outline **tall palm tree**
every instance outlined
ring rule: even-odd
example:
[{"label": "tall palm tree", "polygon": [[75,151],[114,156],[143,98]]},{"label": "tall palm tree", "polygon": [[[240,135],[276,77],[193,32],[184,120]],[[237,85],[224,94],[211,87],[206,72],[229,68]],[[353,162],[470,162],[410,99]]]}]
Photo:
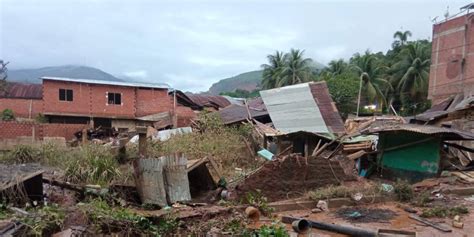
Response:
[{"label": "tall palm tree", "polygon": [[403,46],[408,42],[408,38],[412,36],[411,32],[407,30],[408,31],[401,32],[403,31],[396,31],[393,36],[394,39],[396,39],[392,45],[395,49],[395,46]]},{"label": "tall palm tree", "polygon": [[273,55],[269,55],[267,56],[268,62],[268,64],[264,64],[260,66],[264,69],[262,75],[263,79],[262,81],[262,85],[263,89],[269,89],[277,87],[277,85],[282,75],[282,72],[285,66],[285,56],[283,52],[278,51]]},{"label": "tall palm tree", "polygon": [[369,103],[376,103],[381,106],[387,103],[383,92],[389,85],[385,77],[385,73],[386,67],[380,64],[375,56],[368,51],[364,55],[356,54],[351,58],[351,62],[352,66],[358,74],[360,79],[361,85],[361,97],[366,98]]},{"label": "tall palm tree", "polygon": [[348,64],[342,59],[338,59],[340,60],[333,60],[328,63],[328,67],[327,67],[321,72],[325,75],[323,76],[332,77],[339,75],[340,75],[345,72],[348,68]]},{"label": "tall palm tree", "polygon": [[296,84],[308,81],[311,75],[311,65],[312,59],[303,57],[305,50],[291,49],[289,53],[285,55],[286,63],[284,68],[282,72],[282,76],[276,85],[280,87],[284,86]]},{"label": "tall palm tree", "polygon": [[430,49],[429,44],[423,44],[419,42],[407,44],[401,52],[400,59],[392,68],[393,70],[392,81],[396,88],[401,100],[405,107],[409,106],[410,103],[419,103],[425,101],[427,97],[430,62]]}]

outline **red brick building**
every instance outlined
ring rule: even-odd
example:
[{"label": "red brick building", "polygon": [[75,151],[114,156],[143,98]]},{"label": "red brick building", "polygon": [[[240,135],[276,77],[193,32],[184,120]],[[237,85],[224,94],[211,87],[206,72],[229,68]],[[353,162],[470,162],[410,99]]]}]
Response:
[{"label": "red brick building", "polygon": [[56,77],[43,77],[43,113],[52,123],[87,123],[91,121],[97,126],[123,128],[130,128],[135,126],[140,117],[161,113],[172,113],[173,105],[168,94],[168,86],[163,84],[155,84],[115,82],[85,79],[58,78]]},{"label": "red brick building", "polygon": [[431,99],[433,104],[437,104],[447,98],[454,95],[461,94],[466,97],[474,94],[474,13],[469,13],[444,21],[433,26],[432,49],[431,63],[429,85],[428,98]]}]

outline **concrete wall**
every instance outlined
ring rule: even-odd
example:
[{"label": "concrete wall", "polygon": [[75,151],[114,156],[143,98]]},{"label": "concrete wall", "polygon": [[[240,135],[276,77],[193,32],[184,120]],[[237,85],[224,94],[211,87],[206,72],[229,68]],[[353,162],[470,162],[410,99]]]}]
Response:
[{"label": "concrete wall", "polygon": [[433,26],[432,50],[430,74],[428,98],[432,100],[433,104],[436,104],[452,95],[463,93],[466,95],[474,94],[474,25],[474,14],[470,13]]}]

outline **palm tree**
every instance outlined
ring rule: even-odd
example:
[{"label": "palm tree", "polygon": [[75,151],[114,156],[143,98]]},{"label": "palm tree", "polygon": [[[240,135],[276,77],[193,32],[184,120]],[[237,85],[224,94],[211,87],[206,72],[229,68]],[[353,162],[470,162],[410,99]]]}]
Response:
[{"label": "palm tree", "polygon": [[429,44],[423,44],[419,42],[407,44],[401,52],[400,57],[400,61],[393,65],[392,70],[393,68],[392,82],[396,87],[403,105],[406,107],[410,105],[410,103],[419,103],[425,101],[427,97],[430,62],[430,49]]},{"label": "palm tree", "polygon": [[348,67],[348,64],[342,59],[338,59],[340,60],[333,60],[328,63],[328,67],[324,68],[322,72],[322,75],[325,77],[333,77],[339,75],[340,75],[346,71]]},{"label": "palm tree", "polygon": [[263,78],[262,83],[262,88],[264,89],[268,89],[275,88],[280,79],[283,70],[285,66],[285,56],[283,52],[277,51],[276,51],[275,55],[268,55],[267,57],[269,64],[264,64],[260,66],[264,69],[262,75]]},{"label": "palm tree", "polygon": [[387,68],[380,64],[375,56],[368,51],[364,55],[356,54],[351,58],[351,62],[352,66],[358,74],[360,79],[361,86],[359,87],[361,88],[359,93],[363,95],[367,99],[369,103],[376,103],[382,106],[387,103],[383,91],[390,86],[385,78],[385,69]]},{"label": "palm tree", "polygon": [[282,72],[282,76],[279,80],[277,84],[278,87],[297,84],[300,83],[305,82],[309,80],[311,75],[311,65],[312,59],[303,57],[304,51],[305,50],[291,49],[289,53],[285,55],[286,63],[284,68]]},{"label": "palm tree", "polygon": [[408,37],[410,37],[412,36],[411,32],[407,30],[408,31],[401,32],[403,31],[398,31],[394,33],[393,38],[396,39],[392,45],[395,49],[398,46],[404,46],[408,41]]}]

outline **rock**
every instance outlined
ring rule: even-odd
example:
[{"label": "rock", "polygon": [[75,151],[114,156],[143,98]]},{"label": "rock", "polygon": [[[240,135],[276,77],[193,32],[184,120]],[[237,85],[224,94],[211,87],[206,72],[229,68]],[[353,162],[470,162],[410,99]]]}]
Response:
[{"label": "rock", "polygon": [[313,213],[318,213],[322,212],[322,210],[318,208],[315,208],[310,211]]},{"label": "rock", "polygon": [[457,216],[454,216],[453,220],[459,222],[461,221],[461,219],[459,215],[455,215]]},{"label": "rock", "polygon": [[452,225],[453,227],[462,229],[463,227],[463,222],[455,221],[453,221]]},{"label": "rock", "polygon": [[327,202],[322,200],[319,200],[316,207],[320,209],[325,212],[329,211]]}]

